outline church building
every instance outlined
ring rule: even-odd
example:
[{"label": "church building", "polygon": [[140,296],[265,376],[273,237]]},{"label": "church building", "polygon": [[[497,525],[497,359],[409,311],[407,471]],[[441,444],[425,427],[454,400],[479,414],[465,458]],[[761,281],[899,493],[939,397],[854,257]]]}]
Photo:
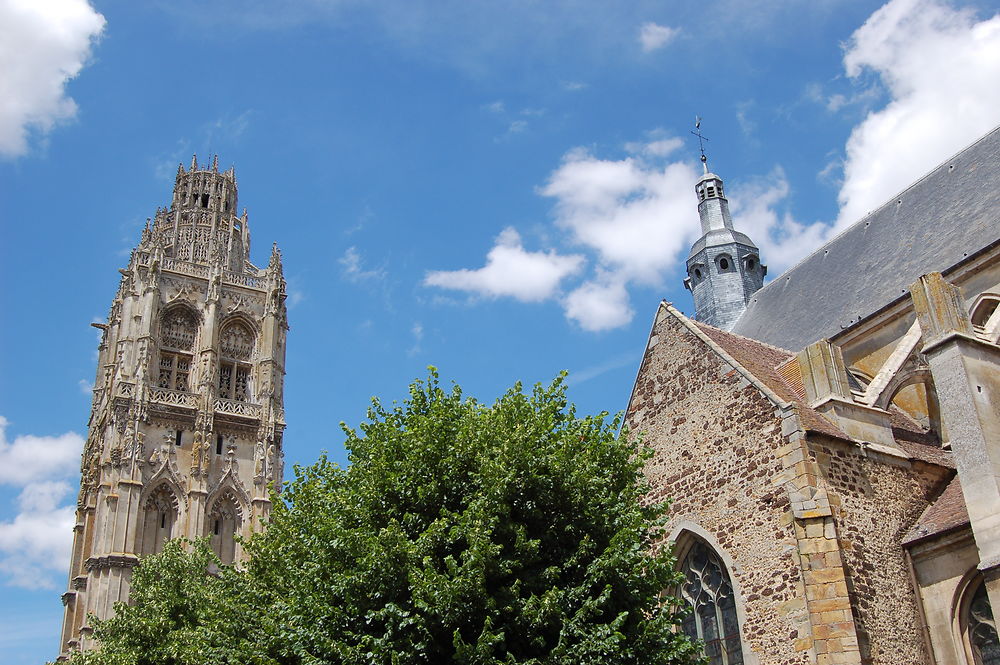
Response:
[{"label": "church building", "polygon": [[695,316],[688,316],[666,301],[659,305],[627,410],[627,428],[654,450],[645,470],[652,487],[651,500],[671,499],[668,532],[685,579],[678,592],[694,609],[681,629],[704,641],[712,665],[844,664],[995,665],[1000,663],[1000,643],[991,607],[1000,602],[1000,127],[945,162],[767,285],[760,249],[733,226],[721,178],[706,169],[695,189],[703,234],[690,251],[684,283],[693,295]]},{"label": "church building", "polygon": [[224,564],[241,559],[237,535],[248,536],[270,512],[269,485],[282,479],[283,388],[287,326],[286,293],[280,254],[275,245],[268,265],[261,269],[250,263],[250,231],[246,211],[237,216],[237,183],[233,169],[219,173],[217,157],[209,167],[193,160],[189,170],[178,169],[170,207],[157,210],[125,268],[106,323],[93,324],[102,331],[81,479],[60,649],[64,656],[71,649],[86,649],[92,644],[88,615],[107,618],[116,602],[128,600],[131,572],[141,556],[159,551],[168,538],[207,538]]}]

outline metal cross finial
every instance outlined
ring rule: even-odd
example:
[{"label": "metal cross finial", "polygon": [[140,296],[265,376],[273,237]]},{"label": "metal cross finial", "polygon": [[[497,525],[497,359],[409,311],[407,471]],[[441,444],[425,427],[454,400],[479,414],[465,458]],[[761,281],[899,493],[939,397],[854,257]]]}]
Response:
[{"label": "metal cross finial", "polygon": [[705,168],[707,169],[707,159],[704,148],[704,142],[709,140],[708,138],[704,137],[700,129],[701,121],[701,117],[696,115],[695,130],[690,132],[699,138],[699,144],[701,155],[701,160]]}]

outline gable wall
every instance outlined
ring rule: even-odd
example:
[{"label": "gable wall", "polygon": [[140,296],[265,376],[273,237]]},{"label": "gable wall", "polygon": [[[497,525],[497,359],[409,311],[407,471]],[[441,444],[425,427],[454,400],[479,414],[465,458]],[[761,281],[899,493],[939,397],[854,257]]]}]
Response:
[{"label": "gable wall", "polygon": [[773,406],[761,393],[675,319],[661,310],[653,331],[655,346],[647,350],[626,420],[632,433],[643,433],[646,444],[656,451],[645,470],[654,488],[650,500],[673,499],[670,515],[671,528],[693,523],[713,535],[724,556],[732,563],[730,571],[742,608],[741,625],[744,641],[761,664],[813,663],[809,618],[787,493],[774,480],[784,469],[776,453],[785,445],[780,420]]}]

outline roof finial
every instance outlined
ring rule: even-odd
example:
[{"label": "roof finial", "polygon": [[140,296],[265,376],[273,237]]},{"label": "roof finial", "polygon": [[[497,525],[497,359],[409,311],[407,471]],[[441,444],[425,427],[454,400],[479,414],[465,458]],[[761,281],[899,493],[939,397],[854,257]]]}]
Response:
[{"label": "roof finial", "polygon": [[696,115],[695,130],[690,132],[699,138],[699,144],[701,155],[700,159],[703,165],[703,170],[706,175],[708,172],[707,163],[707,159],[704,148],[704,142],[709,140],[708,138],[704,137],[700,130],[701,120],[700,116]]}]

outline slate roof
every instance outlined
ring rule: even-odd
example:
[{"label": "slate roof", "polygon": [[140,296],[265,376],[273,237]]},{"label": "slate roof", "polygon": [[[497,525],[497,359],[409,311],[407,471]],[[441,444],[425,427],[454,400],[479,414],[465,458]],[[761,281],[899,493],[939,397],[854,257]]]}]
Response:
[{"label": "slate roof", "polygon": [[828,338],[900,297],[921,274],[944,270],[960,262],[966,256],[1000,239],[1000,126],[947,161],[758,291],[733,329],[735,333],[780,347],[798,350],[819,339]]},{"label": "slate roof", "polygon": [[931,538],[970,523],[967,509],[958,477],[956,475],[935,502],[928,506],[911,530],[903,540],[903,545],[908,545]]}]

